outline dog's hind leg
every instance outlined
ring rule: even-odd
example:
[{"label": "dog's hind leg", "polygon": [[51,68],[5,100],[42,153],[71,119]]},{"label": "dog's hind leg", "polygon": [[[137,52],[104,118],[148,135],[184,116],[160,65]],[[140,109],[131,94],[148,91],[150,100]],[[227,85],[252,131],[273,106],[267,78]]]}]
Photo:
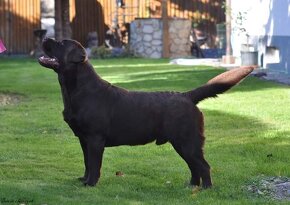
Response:
[{"label": "dog's hind leg", "polygon": [[84,161],[85,169],[84,176],[82,177],[77,178],[82,182],[86,182],[86,181],[88,177],[88,153],[86,140],[82,137],[79,137],[80,144],[83,152]]},{"label": "dog's hind leg", "polygon": [[179,145],[176,143],[171,143],[174,148],[178,154],[182,157],[187,164],[191,172],[191,176],[190,185],[196,186],[200,186],[200,175],[199,171],[198,166],[195,162],[195,160],[193,160],[192,148],[188,149],[182,146],[183,145]]},{"label": "dog's hind leg", "polygon": [[202,151],[202,149],[199,153],[198,155],[197,153],[197,159],[196,157],[197,162],[195,163],[199,164],[199,169],[202,180],[202,187],[205,188],[209,188],[213,185],[212,184],[210,173],[210,167],[208,163],[204,158]]},{"label": "dog's hind leg", "polygon": [[100,171],[102,163],[102,159],[103,155],[105,142],[102,137],[103,136],[92,136],[87,138],[88,167],[88,177],[84,184],[90,186],[95,186],[98,181],[100,177]]},{"label": "dog's hind leg", "polygon": [[212,186],[212,184],[210,174],[210,167],[208,163],[206,161],[203,156],[202,150],[194,150],[194,145],[193,147],[192,143],[185,142],[181,144],[177,143],[171,142],[174,148],[180,156],[184,159],[188,166],[191,172],[191,177],[190,184],[192,185],[199,186],[200,184],[200,177],[202,180],[202,184],[203,188],[208,188]]}]

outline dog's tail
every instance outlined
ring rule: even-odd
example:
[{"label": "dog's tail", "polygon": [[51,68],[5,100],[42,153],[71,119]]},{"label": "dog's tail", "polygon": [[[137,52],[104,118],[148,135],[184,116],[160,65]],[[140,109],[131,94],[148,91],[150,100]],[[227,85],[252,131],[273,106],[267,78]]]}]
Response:
[{"label": "dog's tail", "polygon": [[246,67],[241,67],[229,70],[217,76],[210,80],[204,85],[193,90],[183,93],[186,95],[190,97],[195,104],[197,104],[201,101],[207,98],[212,97],[217,97],[217,94],[219,94],[223,93],[240,82],[253,71],[254,67],[248,66]]}]

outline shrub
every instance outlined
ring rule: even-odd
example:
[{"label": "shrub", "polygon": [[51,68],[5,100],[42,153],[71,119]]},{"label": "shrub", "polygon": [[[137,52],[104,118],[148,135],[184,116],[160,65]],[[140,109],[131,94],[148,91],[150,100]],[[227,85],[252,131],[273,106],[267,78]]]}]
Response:
[{"label": "shrub", "polygon": [[101,58],[99,59],[110,58],[111,56],[111,50],[104,45],[100,45],[102,46],[96,46],[91,48],[91,57],[94,58]]},{"label": "shrub", "polygon": [[104,45],[97,47],[92,47],[92,49],[90,51],[90,57],[93,58],[103,59],[110,58],[120,58],[131,57],[135,56],[130,52],[129,46],[127,45],[122,48],[114,48],[112,49],[108,48]]}]

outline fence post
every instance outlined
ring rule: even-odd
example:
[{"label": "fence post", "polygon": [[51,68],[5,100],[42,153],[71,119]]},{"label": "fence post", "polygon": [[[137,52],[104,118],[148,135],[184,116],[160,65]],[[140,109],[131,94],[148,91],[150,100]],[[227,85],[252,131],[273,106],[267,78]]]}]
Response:
[{"label": "fence post", "polygon": [[168,58],[170,57],[169,52],[169,28],[168,17],[167,4],[167,0],[162,0],[162,13],[163,33],[163,50],[162,57],[164,58]]}]

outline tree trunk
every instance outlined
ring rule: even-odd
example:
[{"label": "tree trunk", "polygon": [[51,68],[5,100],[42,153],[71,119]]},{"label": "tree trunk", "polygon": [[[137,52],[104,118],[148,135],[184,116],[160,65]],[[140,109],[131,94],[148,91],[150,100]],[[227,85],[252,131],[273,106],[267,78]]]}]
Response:
[{"label": "tree trunk", "polygon": [[231,26],[231,11],[232,13],[231,6],[231,0],[226,0],[225,10],[226,12],[226,55],[222,56],[222,62],[225,64],[231,64],[235,63],[235,59],[233,55],[232,57],[232,53],[231,36],[232,29]]},{"label": "tree trunk", "polygon": [[62,18],[61,7],[62,3],[61,5],[61,0],[55,0],[55,39],[57,40],[61,40],[63,39],[62,24]]},{"label": "tree trunk", "polygon": [[62,0],[62,18],[63,34],[63,38],[68,39],[70,39],[72,36],[72,31],[70,25],[70,1],[68,0]]},{"label": "tree trunk", "polygon": [[72,31],[70,25],[70,15],[69,17],[70,11],[70,7],[69,0],[55,0],[55,36],[56,40],[68,39],[72,37]]},{"label": "tree trunk", "polygon": [[232,32],[231,23],[231,0],[226,0],[226,9],[228,9],[228,11],[226,11],[226,54],[227,56],[231,56],[232,54],[231,36],[231,30]]},{"label": "tree trunk", "polygon": [[163,53],[162,57],[164,58],[168,58],[170,57],[169,50],[169,24],[168,19],[167,4],[167,0],[162,0],[162,15],[163,31]]}]

